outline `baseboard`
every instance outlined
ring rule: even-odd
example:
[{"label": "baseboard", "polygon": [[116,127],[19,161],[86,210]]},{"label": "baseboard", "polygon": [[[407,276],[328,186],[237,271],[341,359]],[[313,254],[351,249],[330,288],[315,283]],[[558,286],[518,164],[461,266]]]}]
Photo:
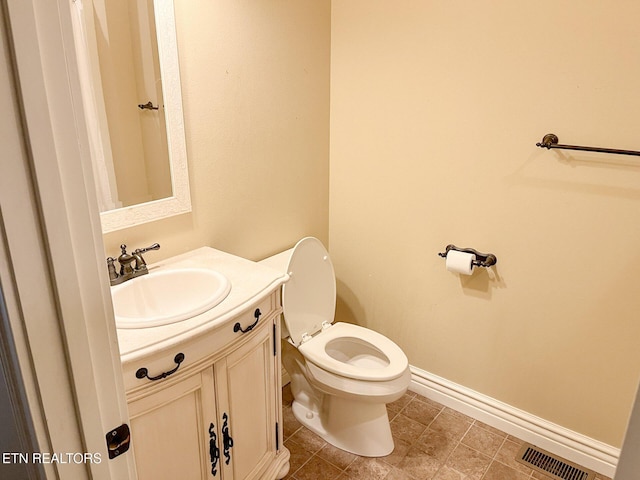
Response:
[{"label": "baseboard", "polygon": [[616,448],[552,423],[487,396],[412,366],[411,368],[412,380],[409,389],[426,397],[539,447],[552,453],[609,477],[613,477],[621,449]]}]

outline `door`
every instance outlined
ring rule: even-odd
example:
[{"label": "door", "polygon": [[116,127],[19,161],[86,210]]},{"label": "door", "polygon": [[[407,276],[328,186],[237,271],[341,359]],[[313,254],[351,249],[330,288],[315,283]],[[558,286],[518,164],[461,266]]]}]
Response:
[{"label": "door", "polygon": [[106,432],[128,422],[115,327],[104,263],[101,233],[77,83],[68,1],[44,1],[5,0],[0,9],[0,48],[3,59],[0,71],[0,119],[2,123],[2,160],[0,164],[0,217],[3,246],[9,260],[0,264],[0,279],[4,293],[13,290],[8,302],[8,319],[13,335],[12,344],[25,385],[25,409],[31,413],[35,438],[40,452],[50,454],[62,452],[73,456],[74,462],[42,465],[47,478],[83,479],[94,478],[135,479],[131,454],[108,459]]},{"label": "door", "polygon": [[210,440],[216,441],[216,425],[212,425],[216,418],[213,369],[209,367],[201,372],[186,377],[169,386],[164,382],[151,392],[129,403],[133,451],[138,475],[140,479],[173,480],[181,478],[188,479],[219,479],[219,466],[211,462],[209,447]]},{"label": "door", "polygon": [[615,480],[634,480],[638,478],[638,473],[640,470],[640,387],[635,398],[625,436],[622,449],[616,471]]},{"label": "door", "polygon": [[[223,435],[220,458],[223,465],[223,478],[236,480],[257,479],[273,460],[276,453],[276,435],[277,383],[274,370],[274,351],[272,335],[273,321],[264,323],[254,331],[250,340],[214,365],[218,398],[218,413]],[[225,444],[225,436],[231,438]]]}]

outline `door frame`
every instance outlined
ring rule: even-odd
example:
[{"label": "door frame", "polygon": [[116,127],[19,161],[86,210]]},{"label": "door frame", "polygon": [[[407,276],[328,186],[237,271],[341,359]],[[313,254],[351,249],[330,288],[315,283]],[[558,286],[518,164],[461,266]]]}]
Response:
[{"label": "door frame", "polygon": [[109,430],[129,421],[117,337],[104,255],[104,249],[78,76],[71,19],[71,3],[78,0],[0,0],[4,21],[2,34],[6,36],[5,65],[10,73],[7,86],[12,98],[5,102],[13,106],[13,112],[2,112],[2,121],[12,126],[8,142],[14,149],[8,161],[2,160],[0,207],[5,255],[0,255],[3,295],[7,300],[10,325],[30,413],[40,453],[91,454],[91,462],[52,462],[43,465],[48,478],[114,478],[125,480],[137,478],[131,452],[108,460],[105,435]]},{"label": "door frame", "polygon": [[640,387],[638,388],[627,427],[627,429],[617,465],[615,477],[616,480],[634,480],[638,478],[638,472],[640,472],[640,455],[637,454],[640,450]]},{"label": "door frame", "polygon": [[[4,22],[0,34],[7,34],[10,66],[13,71],[13,100],[18,115],[0,111],[2,127],[14,121],[15,135],[3,140],[3,155],[14,146],[19,151],[9,162],[1,161],[0,177],[11,179],[11,196],[0,195],[0,284],[13,338],[12,342],[37,442],[41,452],[101,452],[102,462],[78,465],[42,464],[47,478],[117,478],[121,480],[136,480],[132,454],[126,454],[111,460],[107,459],[104,435],[108,430],[128,421],[116,331],[106,272],[102,259],[104,251],[74,50],[70,5],[77,0],[0,0]],[[640,401],[636,401],[621,454],[616,479],[625,480],[638,462],[635,452],[640,445]]]}]

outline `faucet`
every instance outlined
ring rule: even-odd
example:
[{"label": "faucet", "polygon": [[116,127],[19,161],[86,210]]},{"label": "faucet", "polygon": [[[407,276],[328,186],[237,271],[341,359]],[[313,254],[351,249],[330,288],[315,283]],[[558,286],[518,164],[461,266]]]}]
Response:
[{"label": "faucet", "polygon": [[[136,249],[131,254],[127,253],[125,244],[120,245],[121,253],[117,259],[110,257],[107,258],[107,265],[111,287],[112,286],[120,284],[126,281],[149,273],[144,258],[142,254],[151,250],[157,250],[161,247],[157,242],[148,247]],[[115,263],[116,259],[120,266],[119,273],[116,269]]]}]

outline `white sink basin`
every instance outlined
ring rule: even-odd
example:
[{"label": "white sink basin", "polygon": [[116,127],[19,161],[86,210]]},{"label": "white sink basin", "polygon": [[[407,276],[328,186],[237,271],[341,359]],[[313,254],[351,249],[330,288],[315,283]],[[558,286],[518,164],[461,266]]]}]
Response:
[{"label": "white sink basin", "polygon": [[217,271],[197,268],[184,268],[152,272],[111,288],[116,324],[117,328],[143,328],[164,325],[185,320],[211,309],[222,301],[229,293],[231,286],[227,278]]}]

